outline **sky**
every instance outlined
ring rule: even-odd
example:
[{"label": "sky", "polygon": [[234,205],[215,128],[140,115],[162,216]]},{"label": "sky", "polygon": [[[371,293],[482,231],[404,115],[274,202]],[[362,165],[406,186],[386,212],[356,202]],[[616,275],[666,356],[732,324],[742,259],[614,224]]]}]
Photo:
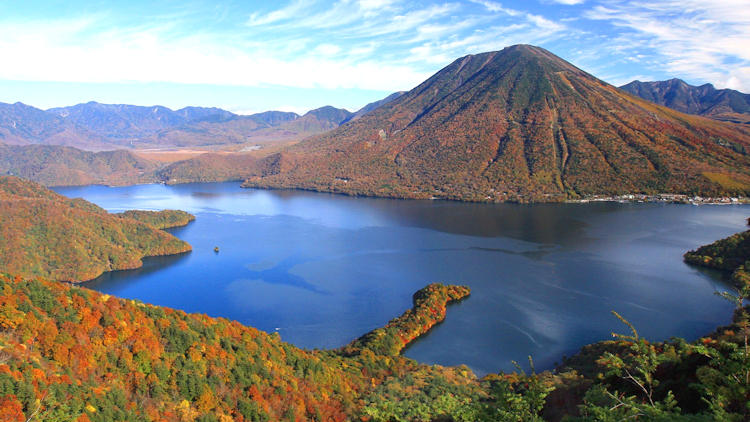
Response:
[{"label": "sky", "polygon": [[409,90],[457,58],[522,43],[540,46],[611,84],[621,85],[634,80],[661,80],[678,77],[692,84],[712,83],[717,87],[750,92],[750,0],[690,0],[632,1],[616,0],[422,1],[418,0],[142,1],[36,1],[0,0],[0,102],[21,102],[45,109],[91,101],[145,105],[162,105],[175,109],[191,105],[220,107],[243,115],[272,109],[299,112],[330,104],[354,111],[395,91]]}]

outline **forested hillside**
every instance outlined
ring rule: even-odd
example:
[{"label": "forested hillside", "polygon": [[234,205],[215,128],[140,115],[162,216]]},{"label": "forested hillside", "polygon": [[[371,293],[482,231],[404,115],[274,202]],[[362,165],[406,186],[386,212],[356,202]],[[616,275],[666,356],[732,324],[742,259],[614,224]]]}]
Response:
[{"label": "forested hillside", "polygon": [[120,218],[82,199],[69,199],[32,182],[10,176],[2,176],[0,181],[0,271],[28,277],[36,276],[56,280],[76,282],[92,279],[106,271],[138,268],[143,257],[183,253],[191,250],[191,246],[166,232],[131,218]]},{"label": "forested hillside", "polygon": [[99,421],[127,420],[274,421],[289,420],[343,421],[370,414],[383,414],[388,411],[377,407],[383,401],[371,394],[384,382],[397,383],[403,387],[402,393],[414,400],[412,412],[423,421],[448,414],[467,414],[466,420],[473,420],[480,399],[486,396],[468,369],[421,365],[404,357],[379,355],[367,350],[351,358],[344,358],[334,352],[302,350],[281,341],[277,334],[271,335],[232,321],[147,305],[61,284],[0,275],[0,416],[4,422],[24,421],[29,417],[47,421],[58,420]]},{"label": "forested hillside", "polygon": [[98,184],[116,185],[155,182],[154,172],[160,167],[158,163],[143,158],[129,151],[123,150],[95,152],[85,151],[71,147],[46,145],[35,145],[13,146],[0,144],[0,175],[11,175],[21,177],[48,186],[56,186]]},{"label": "forested hillside", "polygon": [[135,210],[129,210],[121,213],[113,214],[119,217],[132,219],[152,226],[158,229],[164,229],[184,226],[195,220],[195,216],[180,210],[165,210],[157,211]]}]

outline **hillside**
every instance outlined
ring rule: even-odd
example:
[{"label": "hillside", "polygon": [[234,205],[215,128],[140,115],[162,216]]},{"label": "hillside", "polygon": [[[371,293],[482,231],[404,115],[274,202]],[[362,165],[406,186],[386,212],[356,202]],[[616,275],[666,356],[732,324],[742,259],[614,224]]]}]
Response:
[{"label": "hillside", "polygon": [[234,153],[230,154],[212,153],[206,153],[193,158],[173,163],[158,171],[155,177],[168,184],[174,184],[194,182],[210,182],[241,181],[257,173],[259,164],[259,160],[256,155],[247,153]]},{"label": "hillside", "polygon": [[473,201],[555,201],[597,194],[650,193],[672,192],[716,196],[724,194],[743,195],[750,193],[750,128],[684,114],[634,97],[588,74],[543,49],[520,44],[500,51],[461,57],[412,90],[373,111],[326,134],[310,138],[266,159],[269,165],[260,167],[257,175],[245,181],[245,186],[304,189],[390,197],[419,198],[443,198]]},{"label": "hillside", "polygon": [[214,318],[112,297],[89,290],[33,279],[13,278],[0,273],[0,417],[7,422],[24,421],[36,410],[47,420],[110,421],[116,420],[263,421],[298,420],[344,421],[371,414],[387,414],[378,407],[383,401],[375,387],[385,384],[402,386],[405,397],[411,400],[411,414],[418,420],[430,420],[445,415],[455,415],[458,420],[474,420],[482,398],[486,397],[475,377],[465,367],[451,368],[423,365],[399,356],[381,356],[368,351],[349,359],[327,351],[305,351],[283,342],[279,337],[221,318]]},{"label": "hillside", "polygon": [[[739,292],[743,292],[746,299],[750,292],[750,230],[748,230],[717,241],[711,244],[702,246],[695,250],[687,252],[684,256],[685,262],[695,265],[712,268],[731,273],[731,279],[734,286]],[[750,218],[748,218],[748,223],[750,226]]]},{"label": "hillside", "polygon": [[0,175],[14,175],[49,186],[98,184],[115,185],[156,182],[154,174],[161,164],[140,157],[126,150],[92,152],[70,147],[47,145],[32,145],[16,146],[0,144]]},{"label": "hillside", "polygon": [[137,268],[142,265],[141,259],[147,256],[168,255],[191,251],[190,245],[165,232],[131,218],[120,218],[82,199],[70,199],[55,193],[37,184],[15,177],[5,176],[0,179],[0,271],[28,277],[42,277],[52,280],[78,282],[92,279],[107,271]]},{"label": "hillside", "polygon": [[281,141],[291,141],[300,140],[308,136],[320,134],[336,127],[352,113],[342,109],[327,106],[310,111],[301,116],[294,113],[289,113],[274,111],[259,113],[247,116],[235,116],[229,120],[219,121],[201,121],[167,129],[136,141],[132,145],[136,147],[168,146],[189,147],[222,146],[237,144],[250,144],[258,142]]},{"label": "hillside", "polygon": [[13,104],[0,103],[0,144],[17,145],[39,144],[79,146],[95,150],[108,149],[113,149],[103,138],[77,125],[51,113],[18,102]]},{"label": "hillside", "polygon": [[716,89],[710,83],[699,86],[690,85],[679,79],[672,79],[665,81],[643,82],[637,80],[620,87],[624,90],[654,103],[668,107],[684,113],[695,114],[719,120],[740,123],[750,123],[750,94],[746,94],[730,89]]}]

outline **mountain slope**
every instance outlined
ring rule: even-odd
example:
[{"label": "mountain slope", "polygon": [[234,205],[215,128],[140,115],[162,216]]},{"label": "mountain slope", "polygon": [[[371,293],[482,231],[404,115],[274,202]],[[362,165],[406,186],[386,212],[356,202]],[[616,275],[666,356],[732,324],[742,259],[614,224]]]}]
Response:
[{"label": "mountain slope", "polygon": [[30,145],[16,146],[0,144],[0,175],[5,174],[19,176],[49,186],[100,184],[115,185],[154,182],[155,178],[154,173],[159,165],[125,150],[95,152],[85,151],[70,147],[47,145]]},{"label": "mountain slope", "polygon": [[140,266],[142,257],[175,254],[191,250],[190,245],[163,231],[130,218],[111,215],[95,205],[81,199],[70,199],[47,189],[35,183],[14,177],[0,176],[0,271],[21,275],[76,282],[90,280],[107,271],[136,268]]},{"label": "mountain slope", "polygon": [[267,124],[271,126],[277,126],[283,123],[291,121],[296,119],[300,117],[299,115],[293,112],[271,111],[267,111],[265,112],[257,113],[247,116],[249,118],[259,122]]},{"label": "mountain slope", "polygon": [[475,201],[551,201],[597,194],[679,192],[709,195],[750,193],[750,129],[685,114],[644,101],[599,80],[541,48],[521,44],[500,51],[462,57],[404,95],[331,132],[307,140],[267,159],[269,169],[246,181],[245,186],[297,188],[392,197],[425,198],[433,197]]},{"label": "mountain slope", "polygon": [[[385,393],[403,393],[399,403],[419,404],[414,416],[398,420],[478,420],[476,415],[486,394],[477,380],[465,367],[445,368],[438,365],[423,365],[404,357],[378,355],[368,350],[352,357],[343,357],[332,351],[307,351],[281,341],[278,333],[270,334],[221,318],[215,318],[113,297],[90,290],[34,279],[26,280],[0,273],[0,394],[0,417],[5,422],[33,420],[35,412],[44,416],[38,420],[107,422],[114,421],[314,421],[391,420],[387,411],[403,416],[385,402]],[[384,408],[380,417],[367,416],[365,405]]]},{"label": "mountain slope", "polygon": [[309,111],[297,119],[286,122],[279,127],[284,129],[296,132],[308,134],[318,134],[336,128],[353,114],[345,109],[341,109],[330,106],[325,106],[320,108]]},{"label": "mountain slope", "polygon": [[383,99],[367,104],[360,109],[355,112],[342,122],[342,124],[357,119],[363,115],[385,104],[394,100],[399,97],[405,93],[405,91],[399,91],[389,95]]},{"label": "mountain slope", "polygon": [[716,90],[710,83],[699,86],[690,85],[679,79],[673,79],[665,81],[643,82],[636,80],[619,88],[650,101],[685,113],[701,115],[719,120],[741,123],[750,123],[750,95],[729,89]]},{"label": "mountain slope", "polygon": [[47,111],[51,113],[108,138],[122,143],[130,140],[148,137],[160,131],[189,123],[196,116],[201,120],[206,117],[206,110],[210,113],[210,109],[187,108],[176,112],[168,108],[160,106],[147,107],[121,104],[103,104],[92,101],[84,104],[78,104],[70,107],[54,108]]},{"label": "mountain slope", "polygon": [[295,141],[336,128],[353,114],[345,110],[328,106],[310,111],[302,116],[289,112],[269,111],[246,116],[213,107],[186,107],[175,111],[161,106],[148,107],[123,104],[103,104],[92,101],[68,107],[53,108],[46,111],[19,103],[11,104],[0,103],[0,144],[13,145],[41,144],[48,145],[62,145],[95,151],[129,148],[159,148],[206,147],[210,149],[240,144],[275,141]]},{"label": "mountain slope", "polygon": [[25,104],[18,102],[13,104],[0,103],[0,144],[20,145],[35,144],[68,145],[83,145],[99,149],[107,147],[104,140],[100,137],[58,116]]}]

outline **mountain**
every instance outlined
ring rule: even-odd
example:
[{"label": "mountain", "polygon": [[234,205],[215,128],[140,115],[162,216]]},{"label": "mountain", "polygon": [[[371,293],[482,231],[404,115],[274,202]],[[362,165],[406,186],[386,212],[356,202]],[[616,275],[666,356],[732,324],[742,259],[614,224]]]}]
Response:
[{"label": "mountain", "polygon": [[287,122],[279,127],[293,131],[308,134],[318,134],[336,128],[343,122],[353,114],[345,109],[341,109],[330,106],[326,106],[309,111],[297,119]]},{"label": "mountain", "polygon": [[40,144],[40,143],[56,145],[84,145],[93,147],[105,143],[102,138],[58,116],[25,104],[18,102],[13,104],[0,103],[0,143],[15,145]]},{"label": "mountain", "polygon": [[106,271],[129,269],[140,267],[142,258],[147,256],[168,255],[191,251],[190,245],[161,230],[131,218],[112,215],[93,204],[81,199],[69,199],[35,183],[11,176],[2,176],[0,180],[0,220],[3,224],[0,228],[0,271],[28,277],[43,277],[47,279],[76,282],[93,279]]},{"label": "mountain", "polygon": [[272,111],[268,111],[264,112],[258,113],[247,116],[247,117],[260,123],[267,124],[271,126],[277,126],[284,123],[295,120],[300,117],[298,114],[292,112]]},{"label": "mountain", "polygon": [[219,108],[186,107],[176,111],[160,106],[147,107],[118,104],[102,104],[94,102],[67,107],[50,109],[49,112],[65,120],[124,146],[133,147],[175,146],[186,147],[236,144],[259,140],[300,138],[313,134],[317,134],[334,128],[351,114],[345,110],[327,106],[309,112],[302,116],[289,112],[270,111],[246,116],[240,116]]},{"label": "mountain", "polygon": [[389,102],[394,100],[399,97],[405,93],[405,91],[398,91],[380,100],[367,104],[344,120],[342,124],[352,120],[356,120],[363,115]]},{"label": "mountain", "polygon": [[160,106],[153,106],[149,107],[120,104],[103,104],[92,101],[84,104],[79,104],[74,106],[48,109],[49,112],[77,125],[85,128],[106,138],[119,141],[138,140],[149,137],[161,131],[200,121],[228,121],[236,115],[224,110],[212,108],[189,107],[176,111]]},{"label": "mountain", "polygon": [[174,112],[183,117],[187,122],[208,121],[220,122],[221,121],[228,121],[238,116],[231,112],[215,107],[208,108],[204,107],[198,107],[188,106]]},{"label": "mountain", "polygon": [[741,123],[750,123],[750,94],[746,94],[730,89],[716,89],[710,83],[699,86],[690,85],[679,79],[671,79],[666,81],[642,82],[637,80],[620,87],[624,90],[647,100],[685,113],[701,115],[719,120]]},{"label": "mountain", "polygon": [[71,146],[82,149],[96,151],[127,148],[131,149],[200,148],[220,148],[235,145],[283,141],[295,141],[336,128],[352,114],[348,111],[328,106],[313,110],[301,116],[291,112],[270,111],[244,116],[214,107],[186,107],[175,111],[163,106],[148,107],[123,104],[104,104],[93,101],[68,107],[53,108],[46,111],[19,103],[11,104],[0,103],[0,144],[13,145],[24,145],[35,144]]},{"label": "mountain", "polygon": [[[246,116],[241,116],[219,108],[187,107],[175,111],[161,106],[148,107],[120,104],[105,104],[91,102],[68,107],[54,108],[44,112],[39,109],[36,117],[24,123],[35,129],[41,124],[35,123],[45,118],[58,126],[69,127],[97,136],[100,142],[109,143],[107,149],[126,147],[130,148],[211,147],[260,142],[299,140],[310,135],[319,134],[336,127],[351,114],[347,111],[328,106],[313,110],[301,116],[291,112],[269,111]],[[77,142],[65,144],[90,149],[90,145]],[[10,125],[0,120],[0,137],[3,127]],[[47,138],[38,136],[39,142],[48,143]],[[12,143],[29,143],[20,141]]]},{"label": "mountain", "polygon": [[556,201],[598,194],[649,193],[671,192],[707,195],[750,194],[750,128],[684,114],[640,99],[602,81],[541,48],[519,44],[499,51],[461,57],[402,96],[328,133],[307,139],[265,159],[267,166],[258,168],[258,174],[245,182],[245,186],[306,189],[353,194],[411,198],[443,198],[473,201]]},{"label": "mountain", "polygon": [[318,109],[312,110],[302,116],[289,112],[271,111],[245,116],[236,116],[230,120],[217,122],[207,121],[196,122],[159,132],[151,138],[139,141],[132,145],[148,147],[155,145],[166,145],[182,147],[194,147],[221,146],[264,142],[297,141],[309,136],[319,134],[339,126],[342,120],[346,119],[351,113],[343,109],[327,106]]},{"label": "mountain", "polygon": [[129,151],[122,150],[95,152],[85,151],[71,147],[51,145],[24,145],[20,146],[0,144],[0,175],[15,175],[49,186],[98,184],[117,185],[155,182],[154,173],[161,166],[157,163],[143,158]]}]

